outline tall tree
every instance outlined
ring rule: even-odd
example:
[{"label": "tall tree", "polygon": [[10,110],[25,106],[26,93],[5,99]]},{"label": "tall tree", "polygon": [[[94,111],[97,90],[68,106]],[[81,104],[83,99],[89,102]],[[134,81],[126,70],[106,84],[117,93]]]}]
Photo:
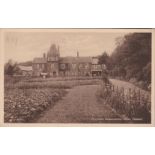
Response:
[{"label": "tall tree", "polygon": [[11,59],[5,64],[4,68],[4,72],[7,76],[8,75],[12,76],[19,71],[19,68],[17,63],[14,63]]},{"label": "tall tree", "polygon": [[[112,61],[113,60],[115,68],[112,69],[116,69],[117,68],[120,75],[123,71],[123,75],[126,79],[130,80],[128,79],[134,78],[138,80],[136,81],[140,81],[142,80],[149,83],[150,82],[151,74],[150,69],[151,71],[151,33],[130,33],[132,34],[125,35],[123,39],[116,40],[118,42],[115,50],[111,56]],[[147,78],[146,76],[143,72],[147,72]]]},{"label": "tall tree", "polygon": [[111,63],[112,65],[110,58],[110,56],[106,53],[108,52],[104,52],[100,57],[99,55],[99,64],[105,64],[109,70],[110,68],[111,70]]}]

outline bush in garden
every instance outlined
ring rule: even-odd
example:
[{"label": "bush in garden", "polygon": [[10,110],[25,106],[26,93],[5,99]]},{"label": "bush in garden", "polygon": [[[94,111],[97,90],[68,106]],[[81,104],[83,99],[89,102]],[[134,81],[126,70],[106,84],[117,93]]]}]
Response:
[{"label": "bush in garden", "polygon": [[4,105],[5,117],[4,115],[5,122],[28,122],[38,115],[48,107],[54,105],[56,101],[62,98],[62,96],[64,96],[66,92],[64,89],[58,90],[60,89],[51,89],[45,88],[47,89],[16,89],[5,92]]}]

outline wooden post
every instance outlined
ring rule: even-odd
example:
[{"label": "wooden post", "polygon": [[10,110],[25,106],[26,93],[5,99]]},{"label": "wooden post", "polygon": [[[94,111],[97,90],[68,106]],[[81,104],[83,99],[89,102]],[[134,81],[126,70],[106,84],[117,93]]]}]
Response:
[{"label": "wooden post", "polygon": [[129,99],[130,105],[132,103],[131,92],[131,88],[129,88]]},{"label": "wooden post", "polygon": [[139,88],[138,95],[138,102],[140,106],[141,103],[141,93]]},{"label": "wooden post", "polygon": [[122,111],[124,114],[125,110],[125,98],[124,87],[123,88],[123,106],[122,104],[123,108],[122,106]]}]

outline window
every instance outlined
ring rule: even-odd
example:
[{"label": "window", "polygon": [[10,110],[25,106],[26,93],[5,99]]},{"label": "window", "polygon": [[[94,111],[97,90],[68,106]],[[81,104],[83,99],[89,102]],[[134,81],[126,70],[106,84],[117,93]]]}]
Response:
[{"label": "window", "polygon": [[94,70],[101,69],[101,65],[93,65],[92,67]]},{"label": "window", "polygon": [[79,64],[79,69],[81,69],[85,66],[83,64]]},{"label": "window", "polygon": [[60,67],[63,71],[66,67],[66,65],[64,64],[60,64]]},{"label": "window", "polygon": [[54,68],[54,64],[51,64],[51,68]]},{"label": "window", "polygon": [[89,63],[86,63],[85,65],[85,69],[89,69]]},{"label": "window", "polygon": [[74,62],[72,65],[73,70],[74,69],[76,69],[76,64]]}]

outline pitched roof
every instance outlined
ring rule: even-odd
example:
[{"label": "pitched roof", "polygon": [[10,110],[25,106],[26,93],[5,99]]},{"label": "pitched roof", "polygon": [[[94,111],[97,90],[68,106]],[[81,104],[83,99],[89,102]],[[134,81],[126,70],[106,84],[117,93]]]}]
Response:
[{"label": "pitched roof", "polygon": [[77,62],[84,63],[84,62],[89,63],[93,62],[92,61],[92,58],[90,57],[77,57]]},{"label": "pitched roof", "polygon": [[92,58],[90,57],[62,57],[60,60],[61,63],[91,63],[92,62]]},{"label": "pitched roof", "polygon": [[[92,58],[90,57],[61,57],[60,59],[60,63],[92,63]],[[43,58],[34,58],[33,63],[47,63],[47,60]]]},{"label": "pitched roof", "polygon": [[74,57],[61,57],[60,59],[60,63],[72,63],[76,61],[76,58]]},{"label": "pitched roof", "polygon": [[33,63],[46,63],[48,61],[46,59],[42,58],[34,58]]},{"label": "pitched roof", "polygon": [[23,71],[32,71],[32,66],[23,66],[19,65],[19,68]]}]

